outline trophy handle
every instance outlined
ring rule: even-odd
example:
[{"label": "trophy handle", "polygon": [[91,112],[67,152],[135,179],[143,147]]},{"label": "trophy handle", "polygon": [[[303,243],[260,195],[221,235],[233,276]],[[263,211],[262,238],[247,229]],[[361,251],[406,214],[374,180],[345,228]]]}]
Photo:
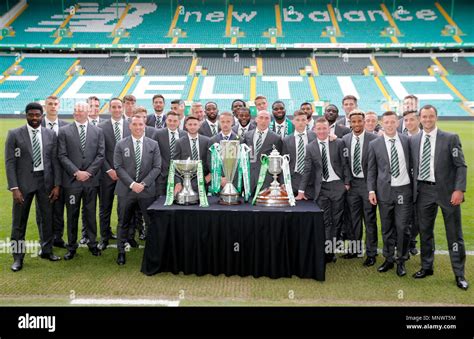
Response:
[{"label": "trophy handle", "polygon": [[284,157],[288,162],[289,163],[290,162],[290,158],[289,154],[286,154],[282,156],[282,160]]}]

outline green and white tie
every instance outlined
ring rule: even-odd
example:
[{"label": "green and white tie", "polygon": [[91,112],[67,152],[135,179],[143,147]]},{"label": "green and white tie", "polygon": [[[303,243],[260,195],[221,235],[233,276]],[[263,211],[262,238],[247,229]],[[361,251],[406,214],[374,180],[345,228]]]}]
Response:
[{"label": "green and white tie", "polygon": [[400,174],[399,164],[398,153],[395,145],[396,139],[389,139],[392,144],[391,149],[391,163],[390,167],[391,169],[391,175],[395,178],[397,178]]},{"label": "green and white tie", "polygon": [[192,160],[199,160],[199,158],[196,142],[197,142],[197,138],[193,138],[195,139],[192,139]]},{"label": "green and white tie", "polygon": [[304,133],[302,133],[298,134],[299,137],[297,151],[297,165],[296,172],[303,174],[304,170],[305,147],[304,142],[304,138],[303,140]]},{"label": "green and white tie", "polygon": [[33,163],[35,169],[41,165],[41,149],[40,144],[38,139],[37,134],[39,131],[40,130],[34,130],[32,131],[33,135],[32,141],[33,155]]},{"label": "green and white tie", "polygon": [[356,136],[356,144],[354,150],[353,169],[354,173],[356,176],[360,174],[361,170],[360,150],[360,140],[358,136]]},{"label": "green and white tie", "polygon": [[211,125],[211,130],[212,136],[215,136],[217,133],[216,127],[215,125]]},{"label": "green and white tie", "polygon": [[80,135],[80,143],[82,151],[86,150],[85,149],[86,139],[85,125],[80,125],[80,130],[81,128]]},{"label": "green and white tie", "polygon": [[175,154],[175,149],[176,143],[175,132],[171,132],[170,149],[171,159],[173,159]]},{"label": "green and white tie", "polygon": [[421,164],[420,169],[420,176],[422,180],[426,180],[429,178],[430,174],[430,166],[431,148],[430,135],[427,134],[424,142],[423,149]]},{"label": "green and white tie", "polygon": [[114,131],[115,138],[116,142],[120,141],[121,140],[121,136],[120,127],[119,129],[120,122],[115,122]]},{"label": "green and white tie", "polygon": [[140,180],[139,179],[140,172],[141,166],[141,147],[140,145],[141,141],[139,140],[136,141],[135,154],[136,173],[136,181]]},{"label": "green and white tie", "polygon": [[258,131],[259,135],[256,143],[255,151],[255,155],[257,155],[259,152],[262,146],[263,140],[263,136],[264,132],[260,131]]},{"label": "green and white tie", "polygon": [[277,133],[278,135],[282,136],[282,128],[283,126],[282,125],[278,125],[277,128],[278,128]]}]

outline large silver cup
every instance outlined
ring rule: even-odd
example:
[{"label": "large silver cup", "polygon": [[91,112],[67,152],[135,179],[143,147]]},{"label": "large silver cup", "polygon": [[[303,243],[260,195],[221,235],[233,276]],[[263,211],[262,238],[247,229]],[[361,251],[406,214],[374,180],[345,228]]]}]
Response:
[{"label": "large silver cup", "polygon": [[220,203],[226,205],[233,205],[240,204],[239,196],[238,192],[233,184],[238,165],[238,161],[240,150],[240,142],[237,140],[222,140],[220,143],[220,155],[222,162],[223,166],[223,173],[227,181],[226,185],[223,188],[220,193]]},{"label": "large silver cup", "polygon": [[188,159],[186,160],[173,160],[175,168],[178,173],[183,179],[183,187],[181,191],[177,193],[175,200],[176,204],[185,205],[197,204],[199,201],[199,195],[192,189],[191,180],[197,172],[198,162],[197,160],[192,160]]},{"label": "large silver cup", "polygon": [[287,159],[289,162],[289,155],[281,155],[274,146],[272,151],[268,157],[268,172],[273,176],[273,180],[268,188],[260,192],[257,198],[257,204],[259,205],[276,207],[289,205],[289,199],[287,194],[286,189],[282,189],[278,181],[278,176],[282,171],[282,167],[283,159]]}]

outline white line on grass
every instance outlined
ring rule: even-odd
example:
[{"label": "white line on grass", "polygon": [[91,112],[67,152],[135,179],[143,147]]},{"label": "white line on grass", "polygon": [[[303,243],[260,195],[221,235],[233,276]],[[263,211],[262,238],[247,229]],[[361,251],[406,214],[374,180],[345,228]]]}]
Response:
[{"label": "white line on grass", "polygon": [[104,299],[82,298],[71,299],[71,305],[100,305],[104,306],[111,305],[124,305],[129,306],[133,305],[138,306],[162,306],[175,307],[179,306],[180,301],[171,300],[153,299]]}]

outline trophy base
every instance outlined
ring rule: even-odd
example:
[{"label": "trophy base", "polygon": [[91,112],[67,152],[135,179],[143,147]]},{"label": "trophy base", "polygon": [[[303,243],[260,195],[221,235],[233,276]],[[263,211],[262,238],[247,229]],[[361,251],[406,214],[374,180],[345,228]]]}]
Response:
[{"label": "trophy base", "polygon": [[219,204],[224,205],[237,205],[241,204],[241,201],[239,195],[230,195],[222,194],[221,192],[220,197]]},{"label": "trophy base", "polygon": [[276,190],[271,188],[268,188],[262,191],[261,191],[259,195],[257,196],[256,205],[262,206],[273,207],[285,207],[290,206],[287,192],[283,189]]},{"label": "trophy base", "polygon": [[191,205],[198,204],[199,202],[199,196],[197,195],[190,196],[184,195],[179,195],[179,193],[176,197],[175,202],[176,204],[181,205]]}]

